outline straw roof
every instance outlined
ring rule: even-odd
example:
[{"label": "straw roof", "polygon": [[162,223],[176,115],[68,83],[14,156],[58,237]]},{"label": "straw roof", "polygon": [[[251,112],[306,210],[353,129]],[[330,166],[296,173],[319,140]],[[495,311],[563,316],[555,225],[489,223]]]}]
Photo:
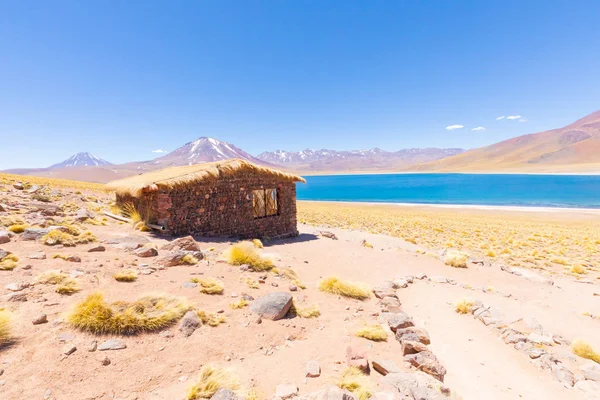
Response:
[{"label": "straw roof", "polygon": [[250,173],[268,176],[291,182],[306,182],[303,178],[296,175],[257,165],[241,159],[233,159],[229,160],[205,163],[186,166],[181,166],[171,167],[134,176],[108,183],[105,187],[122,195],[130,195],[136,197],[141,197],[142,193],[149,191],[155,191],[161,189],[169,189],[178,186],[184,186],[212,179],[218,179],[240,174]]}]

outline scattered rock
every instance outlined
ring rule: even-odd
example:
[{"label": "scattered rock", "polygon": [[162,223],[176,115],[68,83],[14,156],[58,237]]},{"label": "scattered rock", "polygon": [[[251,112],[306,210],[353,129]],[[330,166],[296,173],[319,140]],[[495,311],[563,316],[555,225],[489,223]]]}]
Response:
[{"label": "scattered rock", "polygon": [[390,373],[394,373],[401,372],[400,368],[396,365],[393,361],[384,359],[377,359],[372,361],[372,368],[384,376]]},{"label": "scattered rock", "polygon": [[47,258],[46,253],[39,251],[41,252],[34,253],[29,255],[28,257],[29,259],[40,260],[44,260]]},{"label": "scattered rock", "polygon": [[307,397],[311,400],[356,400],[356,397],[351,393],[338,387],[333,385],[329,385],[324,389],[320,391],[312,393]]},{"label": "scattered rock", "polygon": [[86,221],[88,219],[94,219],[95,215],[86,209],[84,208],[80,208],[74,216],[74,219],[80,222]]},{"label": "scattered rock", "polygon": [[142,258],[154,257],[158,255],[158,251],[153,247],[143,247],[134,251],[134,256],[135,255]]},{"label": "scattered rock", "polygon": [[225,388],[220,388],[220,389],[216,391],[214,395],[209,399],[213,400],[244,400],[244,399],[236,395],[231,389]]},{"label": "scattered rock", "polygon": [[25,302],[27,301],[27,297],[25,293],[12,293],[6,297],[6,301],[11,302]]},{"label": "scattered rock", "polygon": [[126,349],[127,347],[124,341],[123,341],[119,339],[109,339],[98,346],[98,351],[117,350]]},{"label": "scattered rock", "polygon": [[103,366],[107,366],[111,364],[111,360],[107,357],[104,357],[101,362],[101,363]]},{"label": "scattered rock", "polygon": [[171,251],[175,250],[196,251],[201,251],[200,245],[196,242],[192,236],[187,236],[178,238],[162,246],[160,250],[166,250]]},{"label": "scattered rock", "polygon": [[202,326],[202,322],[199,318],[196,312],[192,311],[187,311],[180,323],[179,330],[187,337],[191,336],[194,332],[194,331]]},{"label": "scattered rock", "polygon": [[319,377],[321,373],[321,369],[318,361],[314,360],[312,360],[307,362],[306,367],[306,376],[309,377],[316,378],[314,377]]},{"label": "scattered rock", "polygon": [[90,342],[89,342],[87,346],[86,345],[86,350],[89,352],[94,352],[96,351],[98,346],[98,342],[94,340]]},{"label": "scattered rock", "polygon": [[80,257],[75,255],[71,255],[66,258],[66,261],[71,262],[79,263],[81,262],[81,258]]},{"label": "scattered rock", "polygon": [[170,267],[174,266],[181,265],[184,257],[189,254],[199,260],[201,260],[205,257],[201,251],[185,251],[181,250],[179,251],[172,252],[168,254],[161,258],[160,263],[166,267]]},{"label": "scattered rock", "polygon": [[94,246],[89,249],[88,252],[105,252],[106,250],[105,246],[101,245],[96,245],[98,246]]},{"label": "scattered rock", "polygon": [[369,363],[366,351],[364,349],[357,346],[348,346],[346,350],[346,359],[348,367],[356,367],[362,370],[363,372],[368,373],[369,371]]},{"label": "scattered rock", "polygon": [[553,344],[553,340],[551,336],[545,336],[535,332],[532,332],[528,335],[527,340],[535,344],[541,344],[550,346]]},{"label": "scattered rock", "polygon": [[430,345],[430,337],[427,331],[421,328],[412,326],[405,328],[396,330],[396,337],[398,341],[405,340],[409,340],[418,341],[426,345]]},{"label": "scattered rock", "polygon": [[430,278],[431,280],[432,281],[438,283],[448,283],[448,279],[446,277],[440,276],[434,276]]},{"label": "scattered rock", "polygon": [[282,399],[287,399],[295,396],[298,392],[298,388],[296,384],[290,383],[287,383],[283,384],[277,385],[276,389],[275,396]]},{"label": "scattered rock", "polygon": [[252,303],[250,307],[250,311],[264,318],[272,320],[278,320],[284,317],[289,310],[292,304],[292,295],[286,292],[275,292],[259,298]]},{"label": "scattered rock", "polygon": [[190,289],[195,288],[199,285],[198,284],[193,282],[183,282],[181,286],[182,288],[186,288]]},{"label": "scattered rock", "polygon": [[560,363],[552,365],[551,369],[556,379],[560,382],[566,387],[571,388],[574,386],[576,381],[573,373]]},{"label": "scattered rock", "polygon": [[401,340],[402,351],[402,355],[405,355],[419,353],[424,351],[428,351],[428,347],[425,345],[417,341],[403,340]]},{"label": "scattered rock", "polygon": [[334,240],[338,240],[337,236],[333,233],[328,231],[321,231],[319,232],[320,236]]},{"label": "scattered rock", "polygon": [[48,228],[26,228],[22,234],[20,236],[21,240],[28,241],[35,241],[41,239],[41,237],[49,233],[52,229]]},{"label": "scattered rock", "polygon": [[24,188],[23,184],[19,182],[13,184],[13,188],[17,189],[18,190],[23,190]]},{"label": "scattered rock", "polygon": [[414,326],[412,319],[406,314],[402,312],[398,313],[394,313],[388,320],[388,324],[391,330],[395,333],[398,329],[402,329]]},{"label": "scattered rock", "polygon": [[587,398],[592,399],[600,399],[600,385],[596,382],[589,380],[582,380],[577,382],[574,386],[574,388],[582,391],[588,395]]},{"label": "scattered rock", "polygon": [[12,292],[19,292],[29,287],[31,283],[22,281],[18,281],[9,284],[5,286],[6,289]]},{"label": "scattered rock", "polygon": [[413,366],[419,370],[424,372],[433,377],[441,382],[443,382],[446,373],[446,369],[441,365],[437,359],[434,354],[429,351],[424,351],[415,354],[411,354],[405,357],[405,360],[409,362]]},{"label": "scattered rock", "polygon": [[63,354],[67,356],[68,356],[74,353],[77,349],[77,348],[75,345],[71,344],[67,344],[63,349]]},{"label": "scattered rock", "polygon": [[12,240],[8,231],[1,230],[0,233],[0,244],[3,244],[8,243]]},{"label": "scattered rock", "polygon": [[32,320],[32,324],[34,325],[38,325],[43,324],[48,322],[46,314],[42,314]]},{"label": "scattered rock", "polygon": [[533,348],[528,351],[528,356],[532,359],[536,359],[542,356],[545,352],[543,349],[537,348]]},{"label": "scattered rock", "polygon": [[580,369],[583,373],[585,379],[592,380],[592,381],[600,383],[600,364],[594,362],[590,362],[583,365]]},{"label": "scattered rock", "polygon": [[379,299],[382,299],[386,297],[397,297],[395,291],[393,287],[377,287],[379,288],[374,288],[373,291],[374,295]]}]

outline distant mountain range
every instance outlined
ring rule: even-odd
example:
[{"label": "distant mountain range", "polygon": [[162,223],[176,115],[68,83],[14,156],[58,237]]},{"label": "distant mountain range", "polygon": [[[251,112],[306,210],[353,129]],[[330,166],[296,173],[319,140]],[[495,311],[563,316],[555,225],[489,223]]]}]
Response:
[{"label": "distant mountain range", "polygon": [[480,172],[524,172],[547,173],[563,173],[600,172],[600,111],[596,111],[562,128],[517,137],[488,146],[468,151],[455,156],[419,165],[412,166],[410,170],[421,171]]},{"label": "distant mountain range", "polygon": [[341,172],[350,170],[359,171],[390,171],[416,164],[440,159],[462,153],[465,150],[456,148],[448,149],[429,148],[421,149],[404,149],[399,151],[391,152],[377,148],[373,148],[368,150],[338,151],[325,149],[319,150],[308,149],[297,152],[290,152],[282,150],[261,153],[257,157],[261,160],[293,170],[309,172]]},{"label": "distant mountain range", "polygon": [[589,115],[563,128],[521,136],[478,149],[467,151],[456,148],[443,149],[433,148],[387,151],[377,148],[366,150],[345,151],[308,149],[296,152],[281,150],[264,152],[255,157],[232,144],[209,137],[203,137],[188,143],[165,155],[152,160],[115,165],[88,153],[79,153],[62,162],[46,168],[8,170],[4,172],[99,182],[104,182],[171,166],[185,165],[236,158],[240,158],[259,164],[305,174],[331,173],[412,171],[475,172],[600,172],[600,110]]}]

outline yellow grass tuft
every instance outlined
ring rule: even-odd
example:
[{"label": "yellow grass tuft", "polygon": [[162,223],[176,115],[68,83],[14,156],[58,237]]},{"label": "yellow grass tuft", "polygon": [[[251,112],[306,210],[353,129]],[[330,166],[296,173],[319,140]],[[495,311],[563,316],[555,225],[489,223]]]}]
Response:
[{"label": "yellow grass tuft", "polygon": [[206,365],[201,368],[198,381],[192,386],[190,388],[187,395],[187,400],[206,399],[210,399],[220,388],[226,388],[235,391],[240,389],[239,379],[229,370],[222,368],[209,365]]},{"label": "yellow grass tuft", "polygon": [[194,265],[198,264],[199,260],[191,254],[185,254],[182,258],[180,262],[181,265]]},{"label": "yellow grass tuft", "polygon": [[14,224],[10,226],[9,225],[8,230],[16,234],[19,234],[24,232],[29,226],[26,224]]},{"label": "yellow grass tuft", "polygon": [[374,341],[387,341],[388,335],[385,329],[379,324],[375,324],[373,325],[366,325],[358,330],[356,333],[356,336],[368,339]]},{"label": "yellow grass tuft", "polygon": [[255,280],[251,278],[247,278],[245,281],[246,284],[248,288],[255,289],[259,289],[260,286],[258,281]]},{"label": "yellow grass tuft", "polygon": [[551,258],[550,261],[553,263],[561,265],[568,265],[568,261],[565,258],[556,256],[556,257]]},{"label": "yellow grass tuft", "polygon": [[575,274],[586,274],[587,272],[586,268],[583,265],[579,264],[574,264],[573,266],[572,264],[570,271]]},{"label": "yellow grass tuft", "polygon": [[329,277],[319,282],[319,290],[325,292],[333,294],[362,300],[370,297],[371,293],[371,289],[366,284],[339,280],[337,277]]},{"label": "yellow grass tuft", "polygon": [[244,298],[240,298],[240,299],[232,303],[230,303],[230,308],[235,309],[241,309],[245,307],[249,304]]},{"label": "yellow grass tuft", "polygon": [[190,307],[183,299],[164,295],[150,295],[139,298],[133,302],[118,301],[110,304],[106,303],[101,293],[95,293],[90,295],[82,302],[78,304],[68,317],[69,323],[74,327],[83,331],[87,331],[97,334],[136,334],[142,332],[150,332],[159,330],[171,325],[181,318]]},{"label": "yellow grass tuft", "polygon": [[116,281],[123,282],[132,282],[136,280],[137,278],[137,274],[135,271],[131,270],[123,270],[125,271],[121,271],[114,274],[113,277]]},{"label": "yellow grass tuft", "polygon": [[11,341],[11,335],[10,316],[8,312],[4,310],[0,310],[0,348],[7,344]]},{"label": "yellow grass tuft", "polygon": [[573,341],[571,346],[574,353],[579,356],[593,361],[600,364],[600,353],[598,353],[593,349],[591,345],[584,341],[579,339]]},{"label": "yellow grass tuft", "polygon": [[72,278],[68,278],[63,280],[60,284],[58,284],[54,292],[65,295],[70,295],[80,291],[81,290],[76,279]]},{"label": "yellow grass tuft", "polygon": [[318,305],[315,305],[307,307],[300,307],[294,299],[291,307],[289,311],[291,315],[296,315],[302,318],[315,318],[321,315],[320,309]]},{"label": "yellow grass tuft", "polygon": [[373,245],[369,243],[365,240],[362,240],[361,245],[364,247],[369,248],[373,248]]},{"label": "yellow grass tuft", "polygon": [[222,294],[224,291],[224,284],[220,281],[212,278],[202,279],[197,278],[193,278],[189,281],[196,283],[200,286],[200,292],[203,293],[212,295],[215,294]]},{"label": "yellow grass tuft", "polygon": [[70,232],[65,232],[58,230],[53,230],[47,234],[42,237],[42,243],[51,246],[61,244],[65,246],[75,246],[78,244],[82,244],[89,243],[97,241],[97,239],[91,232],[87,231],[82,234],[69,231]]},{"label": "yellow grass tuft", "polygon": [[18,257],[13,254],[9,254],[0,260],[0,270],[8,271],[12,271],[13,270],[17,267]]},{"label": "yellow grass tuft", "polygon": [[273,268],[273,262],[259,253],[252,242],[239,242],[226,250],[223,254],[224,258],[229,264],[236,265],[248,265],[253,271],[266,271]]},{"label": "yellow grass tuft", "polygon": [[222,323],[226,321],[226,317],[220,314],[213,313],[209,313],[204,311],[198,310],[196,312],[202,323],[210,326],[215,327]]},{"label": "yellow grass tuft", "polygon": [[485,255],[489,257],[496,257],[496,255],[495,251],[494,251],[490,249],[486,251]]},{"label": "yellow grass tuft", "polygon": [[455,310],[457,313],[464,314],[468,314],[471,306],[473,305],[473,301],[466,299],[461,299],[455,303]]},{"label": "yellow grass tuft", "polygon": [[344,371],[344,372],[336,384],[340,388],[350,391],[359,400],[368,400],[372,395],[370,387],[371,385],[368,376],[362,372],[358,367],[350,367]]},{"label": "yellow grass tuft", "polygon": [[448,249],[444,258],[444,263],[452,267],[459,268],[467,268],[467,254],[463,252],[453,249]]},{"label": "yellow grass tuft", "polygon": [[258,239],[253,239],[252,242],[255,248],[263,249],[262,248],[264,247],[262,241]]}]

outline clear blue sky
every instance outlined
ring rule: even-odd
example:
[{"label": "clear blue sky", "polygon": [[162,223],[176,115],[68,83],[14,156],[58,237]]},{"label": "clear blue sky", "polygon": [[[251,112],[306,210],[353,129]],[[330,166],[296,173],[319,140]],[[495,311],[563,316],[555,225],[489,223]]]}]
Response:
[{"label": "clear blue sky", "polygon": [[[89,151],[114,163],[155,158],[154,149],[171,150],[200,136],[213,136],[233,143],[255,155],[264,150],[318,148],[349,149],[379,147],[390,150],[412,147],[476,147],[518,135],[559,127],[600,108],[600,1],[493,1],[381,1],[227,0],[201,1],[42,1],[2,0],[0,8],[0,168],[41,167],[57,162],[79,151]],[[501,116],[522,116],[512,120],[495,120]],[[446,130],[451,125],[463,125],[462,129]],[[487,130],[471,131],[480,126]]]}]

